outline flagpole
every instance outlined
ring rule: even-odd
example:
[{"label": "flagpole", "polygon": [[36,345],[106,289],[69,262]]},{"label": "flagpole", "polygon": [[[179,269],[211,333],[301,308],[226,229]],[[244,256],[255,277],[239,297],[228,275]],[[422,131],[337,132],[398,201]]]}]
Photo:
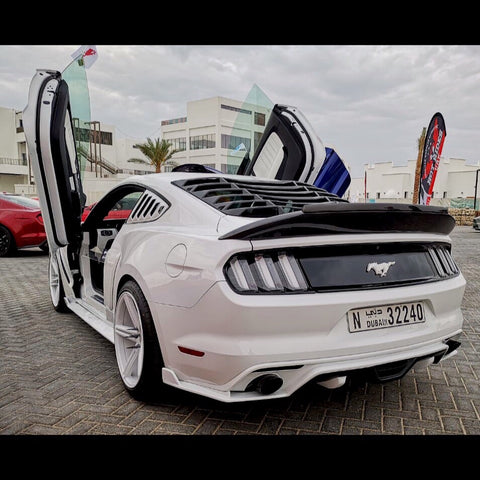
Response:
[{"label": "flagpole", "polygon": [[427,128],[423,127],[422,133],[419,139],[418,146],[418,152],[416,165],[414,183],[413,197],[412,204],[418,204],[419,198],[419,188],[421,171],[422,159],[426,133],[426,129]]},{"label": "flagpole", "polygon": [[367,197],[367,170],[365,170],[364,173],[364,203],[366,203]]}]

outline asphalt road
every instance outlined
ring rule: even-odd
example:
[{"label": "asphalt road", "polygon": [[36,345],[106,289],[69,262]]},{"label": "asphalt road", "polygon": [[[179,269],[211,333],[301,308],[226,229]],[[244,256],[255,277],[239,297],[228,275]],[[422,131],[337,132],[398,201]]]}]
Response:
[{"label": "asphalt road", "polygon": [[0,258],[0,436],[105,435],[252,435],[256,436],[307,435],[394,435],[409,436],[450,435],[467,436],[480,434],[480,294],[480,234],[470,227],[459,226],[452,232],[453,254],[468,282],[463,304],[464,330],[458,355],[438,365],[409,373],[401,380],[382,385],[366,383],[350,384],[338,390],[329,391],[316,386],[306,386],[290,398],[252,403],[225,404],[179,391],[173,391],[160,401],[149,404],[132,399],[124,389],[117,371],[113,346],[75,315],[55,313],[50,303],[47,278],[47,255],[36,249],[22,252],[12,257]]}]

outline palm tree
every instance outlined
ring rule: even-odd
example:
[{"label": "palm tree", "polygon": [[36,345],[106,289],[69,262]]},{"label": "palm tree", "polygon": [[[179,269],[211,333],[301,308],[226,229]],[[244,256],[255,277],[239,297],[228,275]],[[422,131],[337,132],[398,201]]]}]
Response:
[{"label": "palm tree", "polygon": [[163,164],[172,157],[173,154],[177,152],[175,149],[171,150],[171,143],[163,139],[156,138],[154,141],[148,137],[146,143],[134,144],[134,148],[138,148],[149,160],[137,158],[131,158],[127,161],[146,164],[154,166],[156,173],[159,173]]}]

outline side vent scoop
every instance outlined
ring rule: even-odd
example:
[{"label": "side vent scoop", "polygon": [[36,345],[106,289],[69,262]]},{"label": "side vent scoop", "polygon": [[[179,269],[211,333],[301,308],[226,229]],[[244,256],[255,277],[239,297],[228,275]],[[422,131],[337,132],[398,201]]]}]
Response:
[{"label": "side vent scoop", "polygon": [[127,222],[128,223],[140,223],[153,221],[159,218],[168,208],[168,204],[163,200],[152,192],[147,190],[146,190],[135,206]]}]

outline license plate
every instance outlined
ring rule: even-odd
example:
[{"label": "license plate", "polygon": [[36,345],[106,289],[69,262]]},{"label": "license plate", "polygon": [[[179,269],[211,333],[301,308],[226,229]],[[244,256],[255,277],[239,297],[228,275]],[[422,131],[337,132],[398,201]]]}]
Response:
[{"label": "license plate", "polygon": [[348,327],[350,333],[402,326],[423,323],[426,321],[426,316],[423,302],[414,302],[410,303],[387,305],[358,309],[354,309],[347,312]]}]

